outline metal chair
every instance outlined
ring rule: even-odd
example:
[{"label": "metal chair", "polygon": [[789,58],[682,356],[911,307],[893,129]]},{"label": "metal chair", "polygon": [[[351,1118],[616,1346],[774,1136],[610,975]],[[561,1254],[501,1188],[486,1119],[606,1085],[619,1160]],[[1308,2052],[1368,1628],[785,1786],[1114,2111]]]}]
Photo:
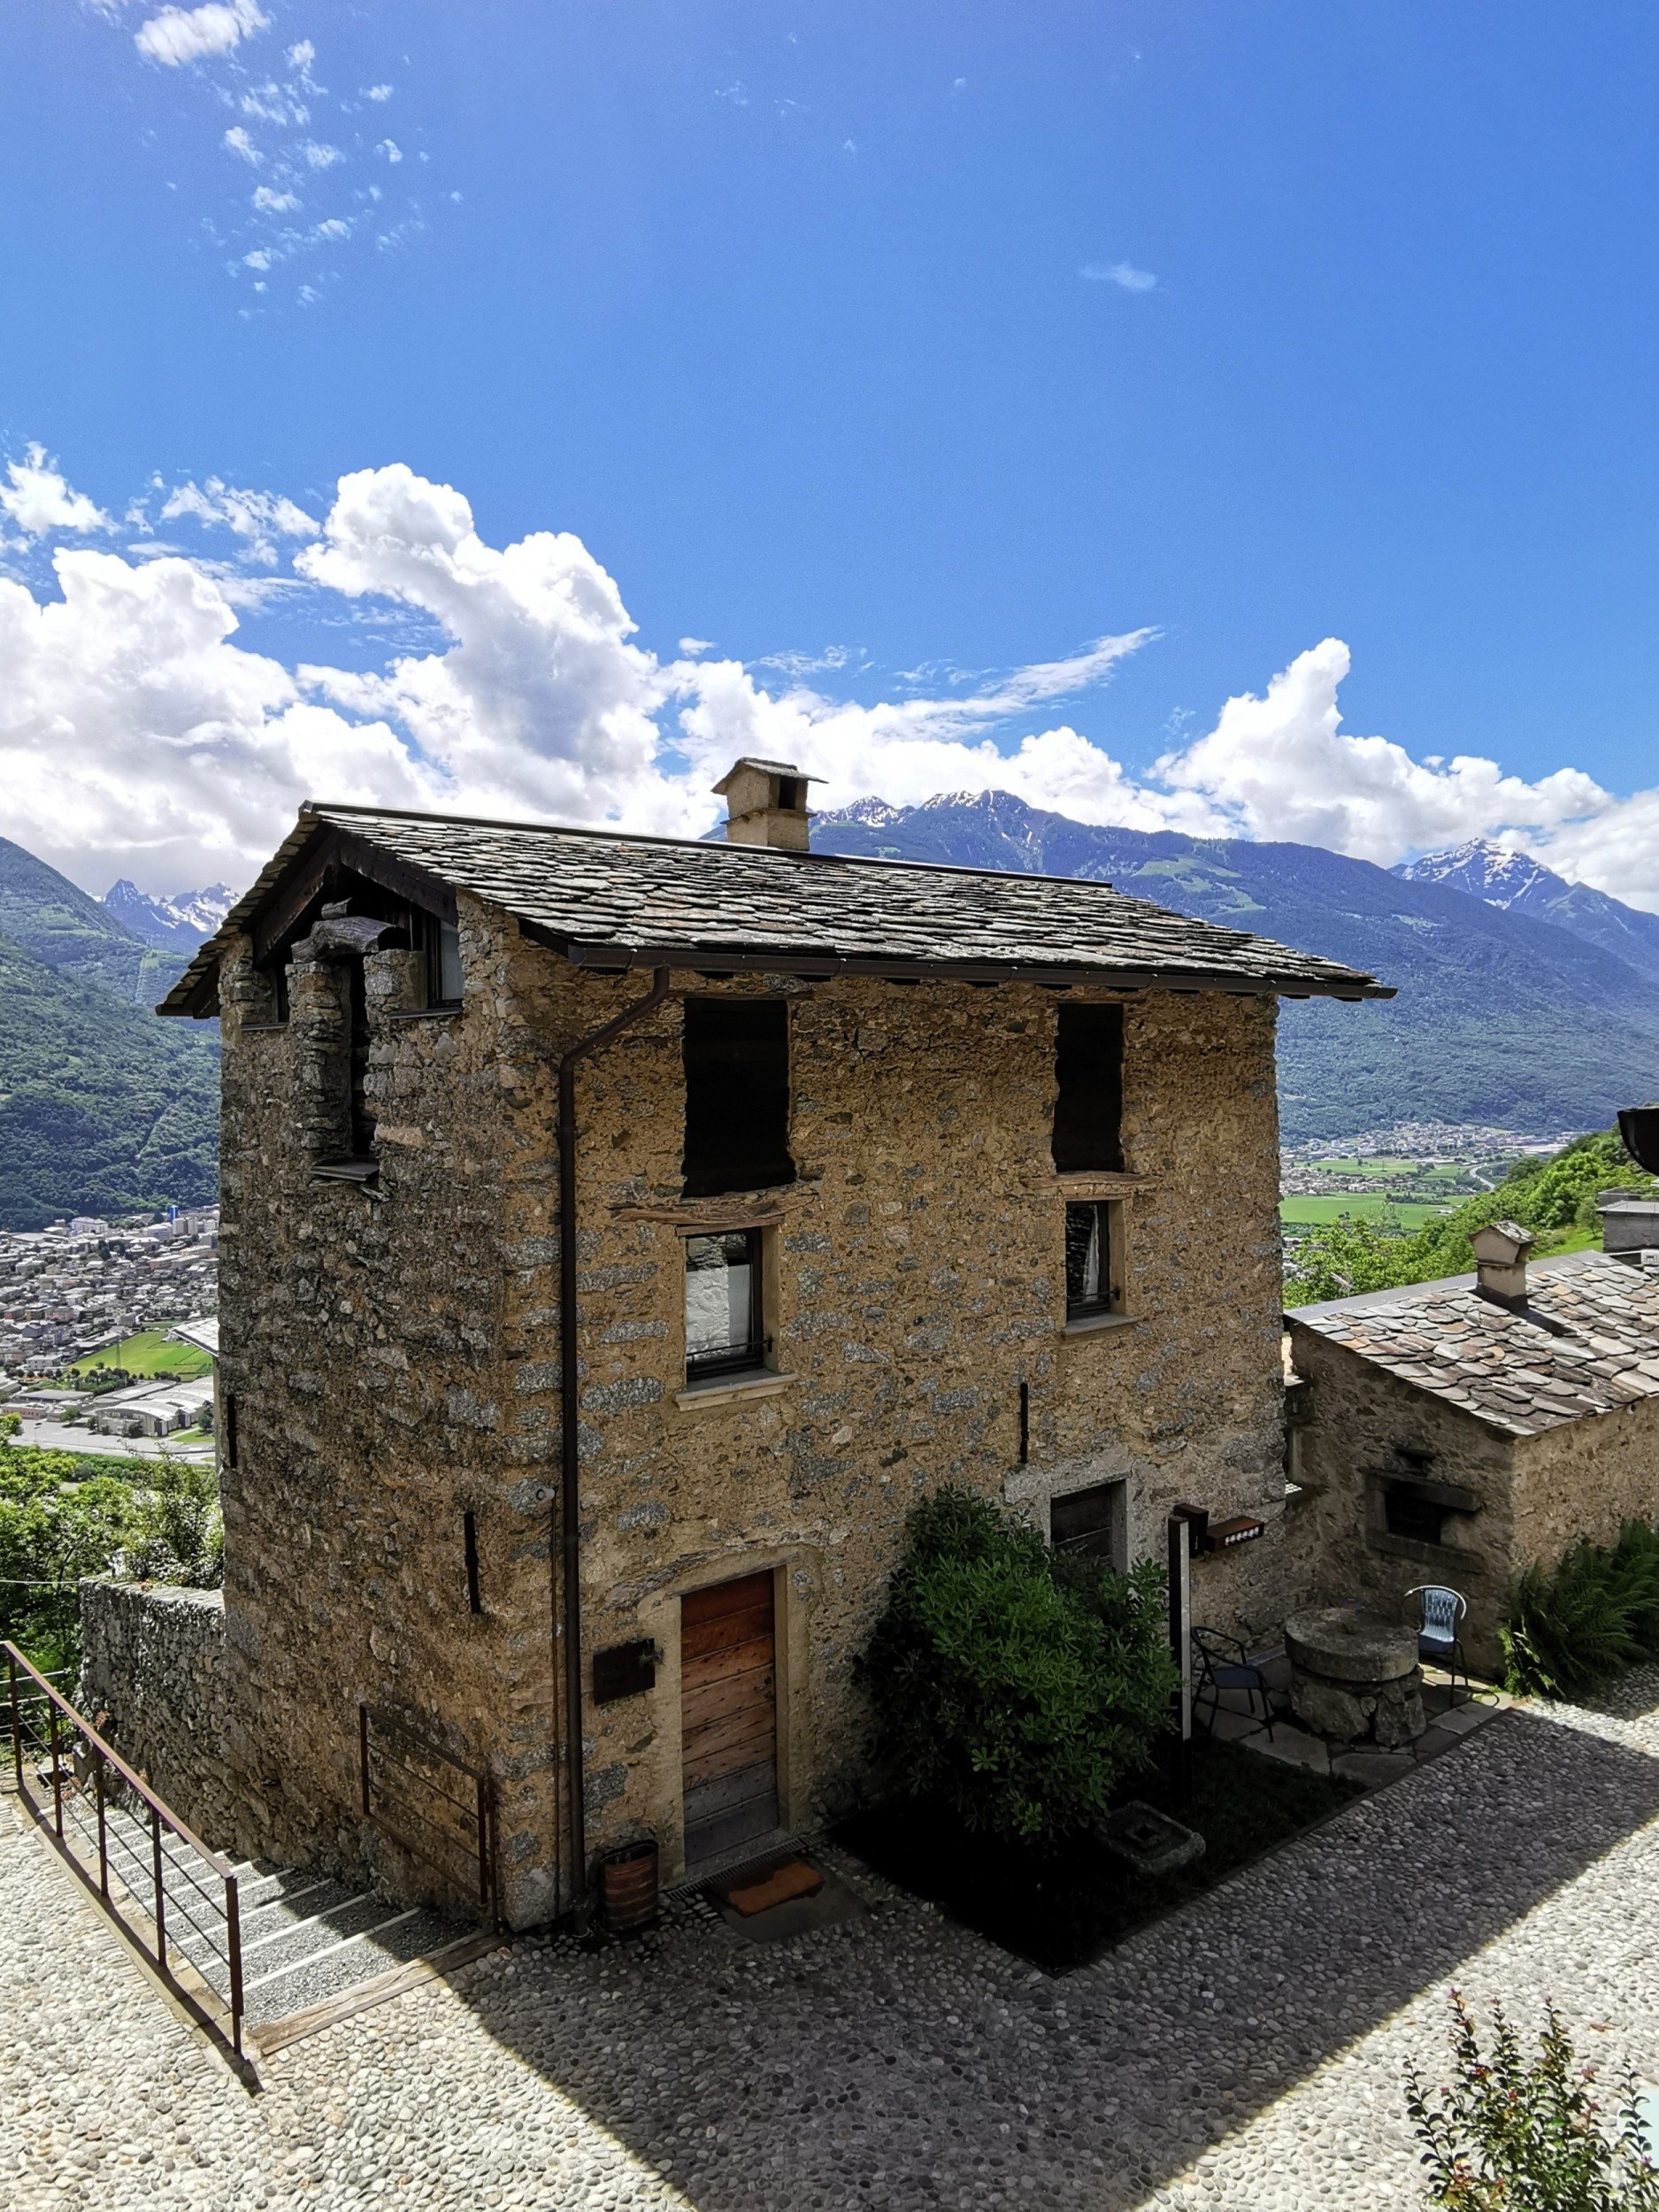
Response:
[{"label": "metal chair", "polygon": [[1463,1618],[1467,1611],[1467,1601],[1461,1594],[1447,1586],[1429,1584],[1415,1586],[1405,1593],[1405,1600],[1417,1599],[1418,1607],[1417,1636],[1418,1658],[1446,1668],[1451,1678],[1452,1703],[1456,1703],[1456,1680],[1461,1672],[1467,1699],[1474,1695],[1458,1632]]},{"label": "metal chair", "polygon": [[1210,1713],[1205,1727],[1212,1732],[1221,1690],[1244,1690],[1252,1718],[1258,1696],[1270,1740],[1273,1736],[1274,1718],[1267,1686],[1262,1669],[1248,1662],[1243,1642],[1221,1632],[1194,1624],[1189,1631],[1197,1678],[1193,1694],[1194,1715],[1206,1691],[1210,1698]]}]

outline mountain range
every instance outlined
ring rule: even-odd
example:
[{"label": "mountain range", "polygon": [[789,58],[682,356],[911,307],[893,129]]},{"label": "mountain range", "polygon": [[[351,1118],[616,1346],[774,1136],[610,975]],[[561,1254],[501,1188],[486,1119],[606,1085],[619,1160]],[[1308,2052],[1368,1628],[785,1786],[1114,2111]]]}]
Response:
[{"label": "mountain range", "polygon": [[1606,1126],[1617,1109],[1659,1094],[1659,921],[1607,897],[1492,848],[1462,848],[1394,872],[1312,847],[1087,826],[996,793],[942,795],[910,808],[869,800],[814,818],[814,849],[1106,880],[1132,895],[1364,968],[1398,987],[1394,1000],[1349,1005],[1321,1001],[1285,1003],[1280,1029],[1280,1112],[1286,1138],[1341,1137],[1410,1119],[1489,1124],[1541,1136]]},{"label": "mountain range", "polygon": [[211,1028],[157,1018],[152,1010],[201,939],[164,951],[24,848],[0,838],[0,1227],[33,1228],[69,1212],[111,1214],[211,1200],[217,1187],[218,1050]]},{"label": "mountain range", "polygon": [[[1110,881],[1124,892],[1365,968],[1399,989],[1388,1002],[1286,1002],[1280,1029],[1281,1117],[1286,1138],[1342,1137],[1411,1119],[1490,1124],[1540,1136],[1606,1126],[1618,1108],[1659,1094],[1659,918],[1555,875],[1529,856],[1478,841],[1387,870],[1312,847],[1090,826],[997,793],[943,795],[909,808],[869,799],[814,818],[815,849]],[[211,1198],[216,1181],[218,1054],[213,1025],[160,1021],[150,1010],[230,902],[225,886],[161,900],[119,882],[101,903],[18,845],[0,838],[0,1226],[32,1227],[66,1211],[116,1212]]]}]

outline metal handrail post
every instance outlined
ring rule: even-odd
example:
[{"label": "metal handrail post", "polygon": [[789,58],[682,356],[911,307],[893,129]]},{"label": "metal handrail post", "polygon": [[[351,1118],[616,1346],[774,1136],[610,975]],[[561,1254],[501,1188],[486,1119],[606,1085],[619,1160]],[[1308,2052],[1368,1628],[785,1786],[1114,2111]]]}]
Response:
[{"label": "metal handrail post", "polygon": [[15,1662],[8,1653],[9,1699],[15,1786],[19,1795],[23,1793],[22,1774],[23,1769],[22,1739],[18,1694],[18,1678]]},{"label": "metal handrail post", "polygon": [[109,1889],[105,1798],[104,1759],[101,1752],[94,1751],[94,1770],[99,1858],[99,1893],[105,1902],[109,1902]]},{"label": "metal handrail post", "polygon": [[233,2047],[240,2056],[242,2049],[242,2028],[243,2007],[242,1964],[241,1940],[239,1887],[236,1878],[227,1876],[225,1879],[225,1908],[229,1977]]},{"label": "metal handrail post", "polygon": [[155,1898],[155,1924],[157,1931],[158,1963],[165,1968],[166,1960],[165,1907],[159,1807],[151,1807],[152,1862]]},{"label": "metal handrail post", "polygon": [[49,1703],[49,1739],[56,1832],[60,1842],[64,1837],[64,1826],[57,1709]]}]

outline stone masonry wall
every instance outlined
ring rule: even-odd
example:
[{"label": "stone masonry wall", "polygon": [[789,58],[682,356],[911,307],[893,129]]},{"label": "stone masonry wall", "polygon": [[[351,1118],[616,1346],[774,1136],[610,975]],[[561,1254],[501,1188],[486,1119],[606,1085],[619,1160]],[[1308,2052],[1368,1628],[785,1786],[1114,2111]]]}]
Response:
[{"label": "stone masonry wall", "polygon": [[[674,976],[671,1000],[582,1064],[578,1079],[584,1648],[647,1636],[661,1653],[654,1691],[587,1712],[588,1807],[594,1850],[649,1828],[673,1877],[680,1857],[678,1597],[688,1587],[770,1566],[778,1573],[781,1793],[792,1824],[841,1804],[864,1780],[867,1726],[851,1671],[916,1498],[950,1480],[1019,1502],[1044,1525],[1051,1494],[1126,1477],[1134,1548],[1161,1549],[1163,1515],[1176,1501],[1278,1516],[1283,1492],[1273,1005],[1258,998],[1148,993],[1126,1003],[1125,1174],[1058,1178],[1049,1154],[1056,997],[1034,987]],[[523,1924],[555,1909],[562,1820],[554,1504],[558,1455],[556,1059],[643,992],[649,978],[594,976],[526,941],[506,915],[462,895],[465,1010],[422,1017],[409,1005],[408,956],[376,953],[367,962],[380,1191],[313,1181],[307,1141],[326,993],[299,994],[287,1029],[265,1025],[269,1001],[244,961],[226,976],[221,1386],[237,1398],[238,1466],[226,1471],[227,1637],[247,1804],[240,1847],[399,1869],[358,1816],[357,1705],[390,1706],[495,1778],[511,1916]],[[790,999],[793,1187],[774,1194],[682,1202],[681,998],[765,989]],[[757,1390],[684,1394],[683,1233],[763,1222],[775,1374]],[[1115,1198],[1129,1248],[1128,1313],[1103,1326],[1067,1332],[1060,1246],[1066,1197]],[[1222,1626],[1274,1618],[1300,1594],[1281,1523],[1261,1542],[1196,1565],[1197,1613]],[[482,1611],[466,1607],[461,1517],[478,1525]],[[1030,1386],[1030,1463],[1018,1459],[1019,1383]]]},{"label": "stone masonry wall", "polygon": [[1535,1563],[1552,1568],[1579,1535],[1601,1546],[1612,1543],[1626,1519],[1659,1520],[1659,1402],[1648,1398],[1598,1416],[1566,1423],[1517,1445],[1514,1548],[1516,1568]]},{"label": "stone masonry wall", "polygon": [[[1389,1615],[1400,1614],[1407,1589],[1434,1580],[1458,1589],[1470,1601],[1462,1639],[1471,1666],[1492,1674],[1502,1671],[1497,1629],[1516,1542],[1515,1440],[1427,1392],[1421,1391],[1293,1319],[1289,1325],[1293,1365],[1309,1386],[1297,1465],[1309,1493],[1293,1510],[1309,1585],[1328,1603],[1355,1600]],[[1412,1475],[1401,1449],[1433,1455],[1426,1476],[1479,1494],[1480,1510],[1453,1517],[1441,1545],[1416,1544],[1386,1535],[1376,1484],[1381,1477]]]},{"label": "stone masonry wall", "polygon": [[109,1743],[205,1841],[217,1849],[234,1837],[238,1823],[235,1779],[227,1757],[227,1679],[225,1661],[225,1616],[221,1592],[98,1579],[80,1584],[80,1609],[83,1651],[78,1702]]}]

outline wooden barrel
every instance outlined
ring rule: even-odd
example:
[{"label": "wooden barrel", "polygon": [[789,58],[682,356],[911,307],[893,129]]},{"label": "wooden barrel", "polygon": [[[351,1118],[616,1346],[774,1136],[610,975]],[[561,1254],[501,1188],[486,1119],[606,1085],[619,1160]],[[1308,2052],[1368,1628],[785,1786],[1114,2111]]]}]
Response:
[{"label": "wooden barrel", "polygon": [[643,1839],[605,1854],[599,1862],[601,1916],[605,1928],[611,1932],[624,1932],[647,1925],[656,1918],[658,1904],[658,1846],[654,1839]]}]

